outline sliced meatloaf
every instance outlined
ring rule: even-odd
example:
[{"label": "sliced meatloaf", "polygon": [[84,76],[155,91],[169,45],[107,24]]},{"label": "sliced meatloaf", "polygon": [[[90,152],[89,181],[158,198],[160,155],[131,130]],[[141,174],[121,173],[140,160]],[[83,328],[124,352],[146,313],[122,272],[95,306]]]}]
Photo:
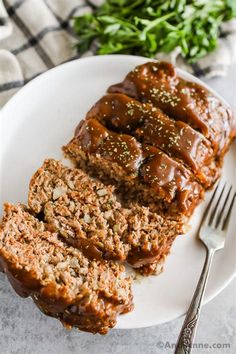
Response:
[{"label": "sliced meatloaf", "polygon": [[68,327],[74,326],[84,331],[104,334],[115,325],[117,315],[132,310],[131,279],[125,275],[124,266],[114,262],[102,260],[90,260],[78,249],[70,246],[60,240],[57,233],[49,231],[44,223],[36,218],[23,205],[16,205],[6,204],[4,215],[0,228],[0,264],[16,292],[23,297],[31,296],[36,305],[46,314],[57,318]]},{"label": "sliced meatloaf", "polygon": [[148,103],[142,103],[123,94],[107,94],[98,101],[87,114],[86,119],[97,119],[109,129],[118,133],[130,134],[136,138],[139,142],[151,145],[162,150],[168,155],[183,164],[193,172],[200,183],[207,187],[213,183],[218,176],[218,167],[215,160],[215,155],[210,143],[202,134],[192,128],[187,124],[181,121],[176,121],[165,114],[164,112]]},{"label": "sliced meatloaf", "polygon": [[110,186],[90,177],[82,170],[64,166],[59,162],[51,159],[45,161],[42,167],[36,172],[31,181],[28,201],[31,209],[47,223],[47,228],[54,232],[58,232],[61,238],[71,245],[81,250],[86,257],[97,260],[108,259],[126,261],[134,267],[139,268],[142,273],[148,274],[154,270],[154,264],[161,264],[168,253],[175,237],[183,231],[183,221],[177,221],[162,217],[148,208],[134,203],[124,207],[113,192],[114,187]]},{"label": "sliced meatloaf", "polygon": [[91,118],[83,122],[77,130],[76,135],[68,145],[64,147],[64,152],[82,168],[90,167],[100,175],[105,174],[105,179],[109,178],[121,184],[128,193],[140,194],[140,199],[149,203],[155,201],[157,211],[163,215],[171,215],[174,219],[184,215],[190,215],[196,206],[202,198],[203,190],[202,186],[196,180],[194,175],[182,164],[168,155],[160,149],[151,145],[139,143],[134,136],[126,134],[111,131],[95,119]]},{"label": "sliced meatloaf", "polygon": [[190,216],[199,202],[203,199],[205,190],[211,188],[220,175],[223,158],[232,140],[236,134],[236,125],[235,118],[229,108],[210,92],[199,84],[186,81],[178,76],[173,65],[163,62],[149,62],[137,67],[128,74],[122,83],[110,86],[107,94],[98,101],[89,111],[84,120],[80,122],[76,129],[74,138],[63,148],[67,156],[76,162],[80,167],[98,175],[99,178],[109,178],[123,188],[123,194],[128,196],[136,194],[138,200],[150,205],[156,205],[156,210],[163,215],[178,219]]},{"label": "sliced meatloaf", "polygon": [[176,71],[173,65],[165,62],[148,62],[148,63],[138,66],[126,76],[123,82],[111,86],[107,91],[111,93],[123,93],[142,102],[149,102],[155,107],[159,108],[169,116],[178,121],[182,121],[187,123],[195,129],[200,131],[211,143],[215,153],[221,161],[228,148],[230,143],[236,132],[236,123],[230,108],[224,104],[213,94],[205,88],[197,83],[184,80],[178,76]]}]

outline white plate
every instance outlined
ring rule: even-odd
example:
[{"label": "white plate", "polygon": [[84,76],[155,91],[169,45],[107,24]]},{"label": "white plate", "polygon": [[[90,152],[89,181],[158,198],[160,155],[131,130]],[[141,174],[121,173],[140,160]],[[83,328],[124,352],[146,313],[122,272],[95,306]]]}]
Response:
[{"label": "white plate", "polygon": [[[137,65],[146,62],[146,58],[116,55],[85,58],[62,65],[49,71],[33,80],[17,93],[2,110],[1,124],[2,130],[1,157],[2,161],[2,180],[1,205],[4,201],[17,202],[26,202],[28,185],[30,178],[46,157],[62,158],[60,147],[69,141],[79,120],[82,119],[92,104],[104,94],[109,85],[121,81],[127,73]],[[119,317],[117,328],[136,328],[159,324],[176,318],[185,313],[194,290],[204,261],[205,250],[196,237],[196,232],[205,206],[204,202],[196,211],[192,220],[192,231],[187,235],[178,237],[167,260],[164,271],[160,276],[145,278],[134,285],[134,295],[135,309],[132,313]],[[210,276],[205,298],[205,303],[213,298],[232,280],[236,272],[236,263],[235,259],[236,239],[233,231],[236,227],[236,217],[232,224],[227,240],[225,249],[216,255]],[[236,173],[236,148],[234,144],[227,156],[223,174],[231,181]],[[192,76],[180,70],[179,71],[180,76],[193,81],[198,81]]]}]

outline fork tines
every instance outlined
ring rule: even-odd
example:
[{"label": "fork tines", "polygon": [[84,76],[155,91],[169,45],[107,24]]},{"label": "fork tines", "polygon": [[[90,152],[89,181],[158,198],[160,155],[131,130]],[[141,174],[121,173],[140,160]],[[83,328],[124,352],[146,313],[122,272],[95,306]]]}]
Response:
[{"label": "fork tines", "polygon": [[223,231],[227,229],[230,217],[234,203],[236,194],[233,186],[226,182],[225,183],[219,182],[214,192],[206,210],[206,214],[204,218],[204,224],[212,227],[213,228],[218,228]]}]

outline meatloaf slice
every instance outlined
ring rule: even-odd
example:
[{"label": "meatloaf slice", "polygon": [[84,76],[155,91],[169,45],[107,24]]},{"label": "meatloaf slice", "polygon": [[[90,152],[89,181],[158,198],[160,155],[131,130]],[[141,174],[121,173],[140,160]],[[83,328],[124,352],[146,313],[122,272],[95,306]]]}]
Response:
[{"label": "meatloaf slice", "polygon": [[58,235],[47,230],[46,225],[37,219],[23,205],[16,205],[6,204],[4,216],[0,228],[0,263],[15,291],[21,296],[25,297],[30,296],[38,307],[47,315],[58,318],[62,323],[69,327],[73,326],[85,331],[104,334],[115,325],[118,314],[132,310],[131,279],[126,277],[124,266],[114,262],[89,260],[78,249],[71,247],[59,240]]},{"label": "meatloaf slice", "polygon": [[113,193],[114,186],[106,185],[90,177],[80,169],[69,168],[52,159],[45,161],[43,165],[34,175],[31,180],[30,185],[28,201],[29,207],[49,224],[51,230],[60,231],[60,235],[69,243],[76,247],[80,248],[89,258],[102,259],[104,254],[108,258],[123,260],[127,257],[128,247],[123,241],[123,235],[128,227],[128,223],[120,204]]},{"label": "meatloaf slice", "polygon": [[131,204],[127,207],[123,207],[113,192],[113,187],[104,184],[90,177],[84,172],[78,169],[65,167],[61,163],[51,159],[45,161],[42,167],[36,172],[31,181],[29,195],[29,207],[47,223],[47,228],[58,233],[67,243],[79,249],[90,259],[109,259],[126,261],[141,272],[147,274],[154,271],[154,266],[163,262],[176,236],[183,232],[183,222],[164,218],[156,213],[150,211],[148,207]]},{"label": "meatloaf slice", "polygon": [[109,93],[122,93],[134,98],[142,102],[148,102],[164,111],[168,115],[176,120],[186,122],[195,129],[200,131],[205,137],[209,139],[216,154],[221,161],[229,145],[236,133],[236,123],[230,108],[224,104],[212,93],[202,86],[196,83],[183,80],[177,74],[173,65],[165,62],[149,62],[142,65],[138,66],[127,75],[123,82],[111,86],[108,90]]},{"label": "meatloaf slice", "polygon": [[169,156],[163,151],[156,147],[138,142],[136,138],[130,135],[111,131],[103,125],[98,120],[91,118],[82,122],[76,130],[76,136],[64,149],[65,153],[81,167],[86,169],[89,165],[100,176],[103,174],[108,178],[123,185],[128,192],[132,191],[141,195],[140,199],[148,202],[155,201],[158,213],[171,215],[177,217],[185,215],[190,215],[203,196],[203,188],[196,180],[195,176],[179,162]]}]

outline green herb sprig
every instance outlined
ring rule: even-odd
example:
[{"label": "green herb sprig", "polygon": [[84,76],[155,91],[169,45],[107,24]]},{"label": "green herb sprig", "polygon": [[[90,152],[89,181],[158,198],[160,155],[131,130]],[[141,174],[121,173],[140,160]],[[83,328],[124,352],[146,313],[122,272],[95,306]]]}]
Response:
[{"label": "green herb sprig", "polygon": [[80,53],[82,54],[88,50],[92,44],[95,43],[96,49],[96,54],[106,54],[117,53],[141,55],[149,57],[154,57],[158,52],[169,53],[179,46],[182,56],[186,58],[188,62],[193,63],[215,49],[217,45],[218,38],[220,34],[220,25],[224,22],[236,17],[236,0],[135,0],[131,1],[125,0],[107,0],[103,5],[94,10],[93,14],[86,14],[82,16],[74,18],[74,29],[79,38],[77,46]]}]

